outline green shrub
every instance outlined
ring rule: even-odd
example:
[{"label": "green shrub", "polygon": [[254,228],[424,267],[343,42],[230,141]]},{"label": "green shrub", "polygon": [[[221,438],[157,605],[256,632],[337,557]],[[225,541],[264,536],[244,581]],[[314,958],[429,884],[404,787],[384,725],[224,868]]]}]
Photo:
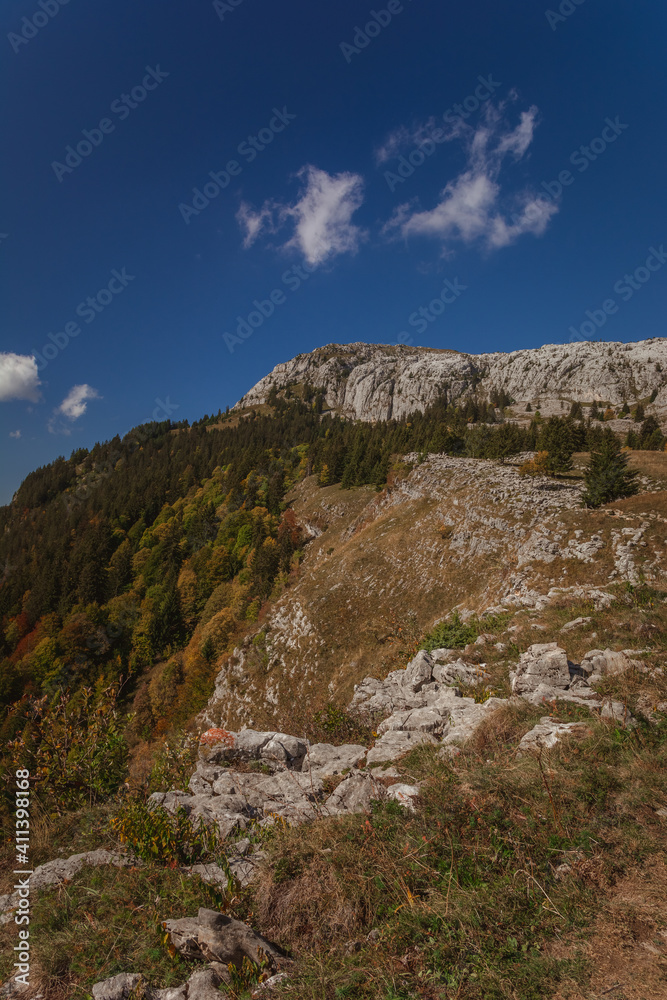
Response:
[{"label": "green shrub", "polygon": [[221,840],[217,827],[208,827],[200,817],[196,824],[191,821],[184,808],[180,807],[174,816],[158,805],[150,805],[140,799],[131,799],[122,805],[119,811],[111,820],[111,828],[136,856],[148,862],[159,862],[169,865],[189,865],[199,863],[214,856],[222,866],[226,865],[224,858],[219,861]]}]

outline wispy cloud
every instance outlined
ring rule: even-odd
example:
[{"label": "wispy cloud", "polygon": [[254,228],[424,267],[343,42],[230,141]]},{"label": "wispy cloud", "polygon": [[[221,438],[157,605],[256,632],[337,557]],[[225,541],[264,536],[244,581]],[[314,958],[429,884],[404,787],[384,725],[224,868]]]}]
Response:
[{"label": "wispy cloud", "polygon": [[436,125],[435,118],[430,118],[426,122],[416,123],[409,127],[404,125],[399,126],[388,134],[381,146],[375,150],[375,159],[378,166],[383,164],[399,156],[404,150],[418,146],[431,137]]},{"label": "wispy cloud", "polygon": [[19,439],[21,438],[21,431],[20,429],[18,430],[9,432],[9,434],[10,438]]},{"label": "wispy cloud", "polygon": [[506,159],[517,162],[523,158],[531,145],[537,124],[537,107],[521,113],[519,124],[511,129],[505,119],[506,101],[497,106],[487,105],[482,123],[474,129],[462,122],[447,138],[459,138],[463,140],[467,156],[466,168],[444,187],[434,208],[420,211],[414,202],[400,206],[384,228],[385,233],[403,236],[429,236],[439,239],[447,250],[456,240],[468,245],[478,242],[491,249],[507,246],[526,233],[541,235],[559,206],[551,200],[526,190],[513,194],[504,193],[498,179]]},{"label": "wispy cloud", "polygon": [[243,246],[249,248],[262,233],[277,233],[283,226],[293,224],[293,235],[282,245],[282,249],[297,249],[310,265],[316,266],[343,253],[356,253],[360,245],[367,237],[366,231],[352,223],[352,216],[363,202],[363,180],[360,175],[348,172],[332,175],[312,165],[306,165],[296,174],[302,183],[301,195],[295,203],[278,203],[267,200],[258,212],[244,202],[237,213],[237,220],[244,235]]},{"label": "wispy cloud", "polygon": [[40,382],[36,359],[29,355],[23,355],[2,352],[0,356],[0,401],[21,400],[28,400],[32,402],[38,402],[42,396],[39,390]]},{"label": "wispy cloud", "polygon": [[49,432],[55,434],[60,433],[68,435],[72,432],[66,421],[72,423],[84,415],[87,409],[88,401],[101,398],[97,390],[86,384],[80,384],[73,387],[59,406],[55,408],[48,424]]}]

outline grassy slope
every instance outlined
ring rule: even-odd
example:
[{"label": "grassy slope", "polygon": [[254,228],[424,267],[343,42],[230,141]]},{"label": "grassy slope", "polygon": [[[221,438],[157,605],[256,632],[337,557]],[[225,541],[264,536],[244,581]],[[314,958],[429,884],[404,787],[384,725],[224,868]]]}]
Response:
[{"label": "grassy slope", "polygon": [[[237,893],[231,910],[289,949],[299,962],[284,995],[294,998],[374,998],[417,997],[590,1000],[622,981],[623,986],[609,995],[634,1000],[666,998],[667,924],[664,912],[666,821],[656,810],[667,807],[666,724],[641,723],[633,732],[591,722],[589,736],[537,758],[514,756],[517,742],[545,711],[521,706],[498,715],[454,763],[440,762],[430,750],[415,753],[400,766],[407,779],[424,781],[422,799],[413,817],[395,805],[380,807],[371,815],[329,820],[267,836],[269,858],[256,893]],[[381,674],[402,665],[432,621],[477,586],[482,568],[502,580],[504,551],[474,565],[452,561],[434,588],[418,565],[405,574],[400,590],[381,598],[374,583],[351,621],[348,601],[366,577],[380,577],[395,556],[409,562],[417,506],[434,531],[424,546],[432,568],[450,551],[438,528],[439,506],[425,503],[368,515],[372,491],[316,490],[310,480],[299,495],[301,515],[330,526],[309,548],[297,595],[309,594],[328,652],[314,678],[314,694],[324,701],[329,665],[348,664],[336,678],[342,696],[366,671]],[[216,905],[207,886],[163,865],[141,870],[83,871],[71,885],[42,892],[33,915],[34,965],[49,998],[86,997],[93,982],[122,970],[146,972],[158,986],[183,981],[188,970],[164,945],[158,920],[195,913],[199,906]],[[465,658],[488,663],[496,692],[507,695],[507,663],[533,642],[558,641],[575,661],[590,647],[652,648],[641,657],[650,668],[663,667],[667,645],[667,595],[651,589],[614,587],[616,602],[606,611],[566,595],[541,612],[520,611],[486,644],[469,649]],[[531,581],[543,591],[567,569],[567,583],[606,583],[613,561],[610,531],[651,518],[642,557],[648,560],[664,546],[667,495],[653,493],[626,500],[598,513],[572,509],[561,516],[568,528],[600,533],[607,543],[592,565],[563,559],[530,567]],[[60,818],[41,815],[33,832],[33,863],[115,843],[107,825],[111,805]],[[633,672],[606,683],[606,690],[642,716],[667,699],[667,675]],[[15,927],[0,927],[1,977],[8,975]],[[549,709],[563,720],[590,719],[584,711],[562,704]],[[282,704],[272,723],[288,731],[296,713]],[[648,474],[667,477],[667,457],[650,455]],[[11,886],[12,855],[2,852],[2,893]],[[414,597],[417,614],[403,621],[400,593]],[[592,619],[583,628],[561,634],[562,625],[580,615]],[[314,739],[328,738],[310,721],[298,718]],[[341,731],[332,743],[356,738]]]}]

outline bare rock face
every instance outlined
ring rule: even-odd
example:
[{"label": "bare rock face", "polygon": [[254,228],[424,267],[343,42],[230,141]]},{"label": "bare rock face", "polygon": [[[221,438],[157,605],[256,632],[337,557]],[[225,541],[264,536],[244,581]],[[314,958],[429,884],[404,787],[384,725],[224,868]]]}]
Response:
[{"label": "bare rock face", "polygon": [[667,339],[655,338],[630,344],[586,342],[544,346],[538,349],[477,355],[401,345],[393,346],[356,343],[346,345],[332,344],[279,365],[242,397],[236,407],[247,407],[266,402],[270,390],[306,382],[324,390],[328,406],[345,416],[366,421],[400,418],[416,410],[423,410],[435,400],[447,384],[450,399],[456,401],[478,392],[488,396],[492,388],[503,387],[516,400],[543,400],[566,398],[583,402],[602,399],[618,405],[626,398],[647,397],[656,389],[658,405],[666,403]]}]

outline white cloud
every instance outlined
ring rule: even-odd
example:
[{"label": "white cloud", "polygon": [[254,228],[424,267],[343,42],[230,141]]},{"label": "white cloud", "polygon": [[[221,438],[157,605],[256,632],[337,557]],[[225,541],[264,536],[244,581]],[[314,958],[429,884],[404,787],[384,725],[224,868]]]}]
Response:
[{"label": "white cloud", "polygon": [[86,384],[81,384],[73,387],[60,405],[53,410],[53,415],[48,424],[49,431],[54,434],[61,433],[68,435],[71,433],[70,428],[59,418],[63,417],[72,422],[84,415],[87,409],[88,400],[101,398],[97,390]]},{"label": "white cloud", "polygon": [[409,128],[403,125],[390,132],[380,147],[375,150],[375,158],[377,165],[381,165],[390,160],[399,156],[403,150],[418,146],[431,136],[436,127],[435,119],[431,118],[427,122],[415,124]]},{"label": "white cloud", "polygon": [[263,230],[275,233],[286,223],[294,222],[293,236],[283,244],[283,249],[298,249],[309,264],[316,266],[342,253],[356,253],[360,244],[368,236],[365,231],[352,223],[352,216],[363,202],[363,180],[360,175],[347,172],[334,175],[308,164],[296,174],[303,183],[300,198],[294,204],[281,204],[267,201],[257,213],[244,202],[236,216],[244,234],[244,247],[252,245]]},{"label": "white cloud", "polygon": [[273,214],[277,207],[268,202],[256,213],[247,202],[242,202],[236,216],[237,221],[244,235],[243,244],[244,249],[250,248],[263,230],[275,231],[273,220]]},{"label": "white cloud", "polygon": [[537,122],[537,107],[522,112],[519,124],[512,130],[506,125],[503,114],[506,104],[487,106],[483,122],[474,129],[466,125],[458,129],[447,138],[462,136],[466,145],[467,161],[465,169],[442,189],[437,206],[421,212],[409,204],[400,206],[385,227],[385,232],[397,232],[403,236],[430,236],[440,239],[445,246],[458,240],[468,245],[478,241],[490,249],[509,245],[525,233],[540,235],[544,232],[551,218],[558,210],[558,205],[545,197],[524,191],[514,196],[510,205],[502,196],[499,176],[504,162],[509,156],[516,162],[523,158],[532,142]]},{"label": "white cloud", "polygon": [[40,384],[37,363],[33,356],[2,352],[0,356],[0,401],[7,401],[15,399],[20,399],[38,402],[41,397],[39,389]]},{"label": "white cloud", "polygon": [[20,429],[15,431],[9,432],[9,436],[12,438],[19,439],[21,438],[21,431]]}]

